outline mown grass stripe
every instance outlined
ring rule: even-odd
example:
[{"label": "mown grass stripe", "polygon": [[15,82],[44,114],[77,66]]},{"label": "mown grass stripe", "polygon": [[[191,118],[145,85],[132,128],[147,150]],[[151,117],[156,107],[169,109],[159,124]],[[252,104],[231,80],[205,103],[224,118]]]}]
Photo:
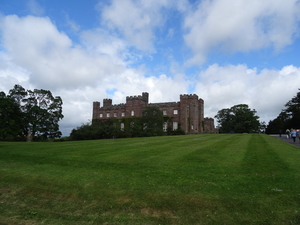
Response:
[{"label": "mown grass stripe", "polygon": [[300,158],[299,150],[287,144],[266,135],[256,134],[230,134],[214,135],[201,135],[103,140],[56,143],[0,143],[0,209],[10,209],[1,211],[0,220],[6,223],[56,224],[224,224],[298,224],[300,200],[299,186]]}]

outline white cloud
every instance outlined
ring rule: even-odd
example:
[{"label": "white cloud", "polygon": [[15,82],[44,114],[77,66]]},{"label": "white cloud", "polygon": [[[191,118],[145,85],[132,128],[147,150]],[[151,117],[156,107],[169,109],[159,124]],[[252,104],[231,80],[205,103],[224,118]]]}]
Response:
[{"label": "white cloud", "polygon": [[27,5],[28,8],[31,14],[38,16],[39,16],[43,15],[45,10],[44,9],[36,0],[28,0]]},{"label": "white cloud", "polygon": [[[133,95],[138,95],[148,90],[151,102],[164,101],[177,101],[180,93],[186,93],[187,87],[184,75],[178,74],[173,78],[162,75],[156,77],[152,76],[145,76],[145,70],[143,66],[136,69],[127,68],[128,62],[137,60],[139,56],[128,52],[126,43],[101,29],[86,31],[81,33],[82,46],[74,46],[70,38],[64,33],[59,31],[49,18],[28,16],[23,18],[13,15],[2,18],[1,25],[3,50],[1,54],[0,72],[1,82],[0,88],[6,92],[16,84],[20,84],[26,89],[49,89],[56,96],[61,96],[63,100],[63,113],[65,117],[60,123],[64,135],[68,135],[71,129],[84,123],[91,119],[92,101],[100,101],[104,98],[110,97],[117,103],[126,102],[126,96]],[[109,89],[114,91],[108,95]]]},{"label": "white cloud", "polygon": [[175,101],[179,100],[179,93],[187,93],[187,83],[184,76],[180,74],[176,75],[174,78],[168,77],[163,74],[157,77],[152,76],[150,77],[145,77],[141,71],[128,70],[118,76],[117,80],[112,81],[115,83],[107,86],[111,86],[111,88],[117,88],[119,92],[124,93],[122,101],[124,103],[126,95],[135,95],[140,94],[143,92],[149,92],[149,102],[158,102]]},{"label": "white cloud", "polygon": [[257,0],[247,1],[225,0],[206,0],[199,2],[195,10],[186,16],[184,26],[187,32],[184,38],[187,45],[193,51],[194,55],[189,64],[202,64],[206,59],[206,55],[213,47],[228,52],[245,52],[262,48],[273,47],[276,52],[284,47],[291,44],[295,35],[298,35],[297,31],[300,18],[299,14],[300,8],[299,1],[295,0],[284,1],[278,0]]},{"label": "white cloud", "polygon": [[108,76],[118,70],[118,66],[116,60],[112,61],[111,55],[105,54],[98,54],[94,51],[88,51],[88,49],[84,49],[80,46],[73,46],[72,42],[67,35],[59,31],[48,18],[43,18],[30,16],[21,18],[14,16],[6,16],[2,22],[3,42],[4,47],[16,63],[31,72],[29,78],[31,82],[44,88],[75,88],[87,85],[94,85],[97,83],[101,83],[104,77]]},{"label": "white cloud", "polygon": [[205,100],[205,115],[212,117],[216,115],[218,111],[224,108],[229,108],[238,104],[248,104],[251,109],[255,109],[260,117],[261,121],[269,122],[269,120],[276,118],[284,107],[284,104],[292,98],[298,91],[300,80],[300,69],[291,65],[284,67],[280,70],[268,70],[266,69],[259,72],[254,68],[250,69],[245,65],[230,65],[223,67],[216,64],[210,66],[207,70],[203,71],[199,74],[200,81],[196,87],[196,92]]},{"label": "white cloud", "polygon": [[6,94],[11,89],[12,89],[15,84],[28,85],[29,85],[29,72],[27,71],[23,68],[14,63],[10,57],[5,53],[0,51],[0,81],[1,79],[0,86],[0,90],[5,92]]},{"label": "white cloud", "polygon": [[153,43],[156,37],[155,34],[155,29],[163,27],[166,21],[166,18],[162,12],[163,8],[175,8],[182,12],[185,11],[188,5],[188,1],[184,0],[185,1],[175,2],[171,0],[154,0],[150,1],[146,0],[137,1],[133,0],[124,0],[120,1],[116,0],[112,0],[111,4],[107,6],[103,6],[103,4],[99,4],[98,8],[102,15],[102,23],[111,29],[115,29],[119,31],[131,45],[135,46],[137,49],[148,52],[154,52],[155,50]]}]

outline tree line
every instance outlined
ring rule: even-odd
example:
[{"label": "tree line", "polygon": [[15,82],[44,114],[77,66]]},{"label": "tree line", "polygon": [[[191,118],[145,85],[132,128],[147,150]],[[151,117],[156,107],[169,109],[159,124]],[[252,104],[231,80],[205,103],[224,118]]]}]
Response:
[{"label": "tree line", "polygon": [[[50,91],[41,89],[26,90],[20,85],[16,85],[6,94],[0,91],[0,140],[19,141],[32,140],[43,140],[59,138],[62,134],[59,130],[58,122],[64,117],[62,113],[62,99],[58,96],[54,97]],[[137,137],[143,137],[167,135],[178,135],[186,133],[179,126],[177,130],[173,130],[171,126],[172,118],[165,117],[160,109],[156,107],[147,107],[143,112],[141,117],[136,117],[120,119],[115,118],[94,120],[90,123],[84,124],[72,130],[70,137],[71,140],[86,140],[108,138]],[[218,128],[220,133],[248,133],[264,131],[269,134],[274,133],[282,133],[289,128],[300,129],[300,91],[295,96],[284,105],[284,108],[274,120],[270,120],[267,127],[264,122],[260,123],[255,109],[250,109],[248,105],[244,104],[235,105],[232,107],[219,110],[215,117],[218,123]],[[168,123],[167,129],[163,131],[163,124]]]},{"label": "tree line", "polygon": [[16,84],[7,94],[0,92],[0,140],[18,141],[33,140],[45,140],[51,138],[59,138],[62,134],[59,130],[58,122],[64,117],[62,113],[62,99],[58,96],[54,97],[50,91],[41,89],[26,90],[20,85]]},{"label": "tree line", "polygon": [[218,128],[220,133],[243,133],[264,132],[268,134],[284,133],[286,129],[292,129],[290,128],[299,129],[300,127],[300,91],[295,96],[284,105],[284,108],[274,120],[270,120],[267,126],[264,122],[259,123],[259,117],[255,114],[257,113],[255,109],[250,109],[248,105],[242,104],[236,105],[230,108],[226,108],[218,111],[217,115],[215,117],[220,126]]}]

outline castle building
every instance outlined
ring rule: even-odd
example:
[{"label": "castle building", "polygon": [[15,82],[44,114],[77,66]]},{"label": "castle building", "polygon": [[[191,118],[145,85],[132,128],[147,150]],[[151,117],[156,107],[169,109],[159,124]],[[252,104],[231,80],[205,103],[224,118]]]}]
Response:
[{"label": "castle building", "polygon": [[[177,130],[180,126],[183,131],[187,134],[210,133],[215,132],[214,122],[213,118],[204,118],[204,100],[200,98],[195,94],[186,94],[180,95],[180,102],[148,103],[149,98],[149,94],[147,92],[143,92],[142,95],[134,96],[126,96],[126,103],[112,105],[112,99],[103,99],[103,105],[104,106],[100,107],[100,102],[93,102],[93,119],[105,119],[114,118],[119,119],[135,117],[141,117],[143,111],[149,106],[153,106],[158,108],[163,112],[163,116],[171,119],[167,122],[165,122],[163,126],[163,130],[166,131],[169,125],[173,130]],[[121,129],[124,129],[124,124],[121,123]]]}]

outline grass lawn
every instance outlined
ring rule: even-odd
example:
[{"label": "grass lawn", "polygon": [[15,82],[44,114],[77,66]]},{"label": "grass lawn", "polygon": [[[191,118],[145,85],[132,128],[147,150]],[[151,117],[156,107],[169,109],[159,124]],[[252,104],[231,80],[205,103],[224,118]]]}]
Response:
[{"label": "grass lawn", "polygon": [[226,224],[230,225],[239,224],[300,224],[300,148],[263,134],[210,134],[208,135],[194,135],[86,141],[70,142],[24,143],[0,142],[0,225],[70,224],[131,224],[154,224]]}]

